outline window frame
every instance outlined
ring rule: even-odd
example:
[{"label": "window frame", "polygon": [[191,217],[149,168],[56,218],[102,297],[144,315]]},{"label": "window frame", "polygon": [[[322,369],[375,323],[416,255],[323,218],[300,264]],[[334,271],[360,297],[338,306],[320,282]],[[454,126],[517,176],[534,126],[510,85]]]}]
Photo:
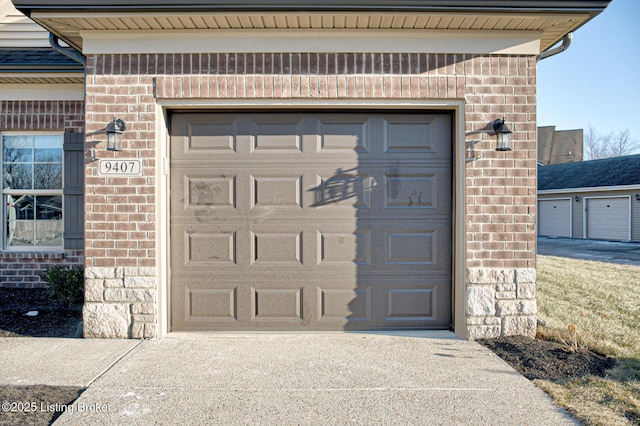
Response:
[{"label": "window frame", "polygon": [[[61,184],[59,189],[4,189],[4,183],[0,194],[2,202],[0,216],[2,220],[2,230],[0,238],[0,251],[5,252],[49,252],[64,251],[64,219],[65,215],[64,208],[64,180],[65,176],[64,131],[0,131],[0,176],[4,176],[4,169],[3,144],[5,136],[59,136],[61,139]],[[62,235],[61,241],[59,245],[50,245],[8,246],[7,224],[8,218],[7,196],[13,196],[16,195],[47,196],[59,196],[61,199],[62,219],[61,217]]]}]

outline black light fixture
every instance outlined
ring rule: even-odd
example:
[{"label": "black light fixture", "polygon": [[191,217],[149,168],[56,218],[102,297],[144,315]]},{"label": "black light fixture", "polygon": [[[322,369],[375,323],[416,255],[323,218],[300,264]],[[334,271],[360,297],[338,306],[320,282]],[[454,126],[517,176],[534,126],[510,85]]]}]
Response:
[{"label": "black light fixture", "polygon": [[640,194],[635,194],[635,197],[636,201],[640,201]]},{"label": "black light fixture", "polygon": [[580,197],[576,195],[575,197],[575,201],[578,202],[580,201]]},{"label": "black light fixture", "polygon": [[122,135],[126,128],[126,123],[122,119],[118,119],[114,117],[113,121],[108,124],[106,128],[106,133],[108,137],[107,144],[107,151],[122,151]]},{"label": "black light fixture", "polygon": [[511,151],[512,149],[510,144],[510,140],[512,132],[507,126],[504,116],[503,119],[496,119],[493,123],[493,128],[496,135],[497,142],[496,151]]}]

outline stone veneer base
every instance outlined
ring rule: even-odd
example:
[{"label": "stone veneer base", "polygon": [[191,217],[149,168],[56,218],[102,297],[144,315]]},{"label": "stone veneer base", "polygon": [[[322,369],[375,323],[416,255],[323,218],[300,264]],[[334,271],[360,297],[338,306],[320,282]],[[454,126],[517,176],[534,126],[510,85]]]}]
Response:
[{"label": "stone veneer base", "polygon": [[137,268],[133,267],[115,268],[106,268],[93,267],[85,269],[85,303],[83,311],[83,318],[84,338],[152,338],[157,336],[157,279],[156,268]]},{"label": "stone veneer base", "polygon": [[468,268],[466,275],[466,321],[469,339],[489,338],[512,335],[535,336],[537,323],[536,284],[536,270],[531,268],[510,269]]}]

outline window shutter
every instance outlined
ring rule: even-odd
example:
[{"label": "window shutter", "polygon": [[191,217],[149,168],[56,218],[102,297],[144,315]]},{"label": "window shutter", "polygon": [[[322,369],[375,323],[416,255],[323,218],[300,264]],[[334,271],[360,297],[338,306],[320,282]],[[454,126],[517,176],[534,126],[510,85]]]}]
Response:
[{"label": "window shutter", "polygon": [[75,250],[80,249],[84,249],[84,133],[77,133],[65,132],[63,148],[64,156],[64,177],[63,194],[64,204],[63,208],[64,226],[64,249]]}]

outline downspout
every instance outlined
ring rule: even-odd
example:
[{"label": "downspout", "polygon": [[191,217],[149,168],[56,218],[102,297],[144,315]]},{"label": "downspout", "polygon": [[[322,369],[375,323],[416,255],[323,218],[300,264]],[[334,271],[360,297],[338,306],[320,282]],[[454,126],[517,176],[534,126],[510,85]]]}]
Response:
[{"label": "downspout", "polygon": [[86,58],[78,51],[72,48],[64,48],[60,46],[58,37],[51,32],[49,35],[49,42],[52,48],[61,54],[73,60],[82,64],[83,66],[86,65]]},{"label": "downspout", "polygon": [[557,47],[543,52],[536,56],[536,61],[538,62],[544,59],[549,57],[563,52],[569,48],[571,44],[572,38],[572,32],[570,32],[564,36],[562,40],[562,44]]}]

